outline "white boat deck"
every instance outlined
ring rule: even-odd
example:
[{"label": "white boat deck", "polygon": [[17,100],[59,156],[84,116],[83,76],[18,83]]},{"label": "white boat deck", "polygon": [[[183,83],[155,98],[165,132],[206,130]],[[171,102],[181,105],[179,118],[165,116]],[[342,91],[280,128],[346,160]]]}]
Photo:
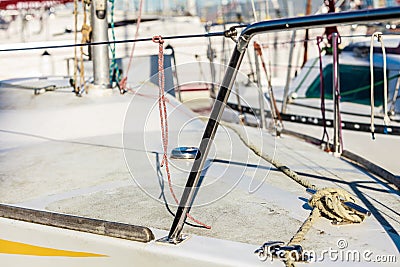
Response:
[{"label": "white boat deck", "polygon": [[[64,89],[35,96],[31,90],[21,90],[4,86],[0,88],[0,202],[30,208],[144,226],[154,229],[169,230],[173,218],[167,211],[160,195],[161,190],[159,181],[164,181],[164,192],[171,209],[175,210],[174,203],[168,188],[165,171],[157,172],[162,153],[157,103],[157,87],[147,83],[142,90],[146,94],[122,95],[116,92],[99,96],[90,93],[79,98]],[[310,213],[307,203],[309,196],[304,189],[268,163],[258,157],[244,145],[233,131],[221,126],[216,136],[215,145],[210,154],[210,164],[191,213],[197,219],[211,226],[210,230],[185,226],[185,233],[252,244],[255,248],[266,241],[277,240],[288,242]],[[319,187],[339,187],[347,190],[358,199],[358,204],[370,210],[373,214],[360,225],[333,226],[327,219],[322,218],[317,221],[302,243],[304,248],[320,251],[330,247],[337,248],[336,242],[340,239],[346,239],[349,249],[371,249],[375,254],[398,255],[400,226],[399,217],[400,195],[390,185],[344,161],[324,152],[312,145],[290,136],[278,138],[254,128],[244,127],[253,143],[262,147],[264,151]],[[193,113],[173,99],[169,97],[169,151],[176,146],[198,146],[205,124]],[[179,198],[191,164],[190,160],[170,160],[173,187]],[[156,230],[156,238],[161,238],[160,232]]]}]

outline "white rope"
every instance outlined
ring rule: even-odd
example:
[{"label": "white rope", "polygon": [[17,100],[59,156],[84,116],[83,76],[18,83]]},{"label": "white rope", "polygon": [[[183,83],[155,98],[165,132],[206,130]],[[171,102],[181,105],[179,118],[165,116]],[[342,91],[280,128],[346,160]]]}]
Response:
[{"label": "white rope", "polygon": [[370,64],[371,86],[371,128],[372,138],[375,139],[374,135],[375,131],[374,120],[374,70],[373,50],[374,46],[373,44],[375,36],[377,39],[381,44],[383,58],[384,92],[383,110],[384,114],[384,122],[385,126],[388,126],[390,122],[390,119],[388,115],[387,104],[388,87],[387,84],[387,64],[385,47],[383,41],[382,36],[382,32],[374,32],[371,37],[370,48]]}]

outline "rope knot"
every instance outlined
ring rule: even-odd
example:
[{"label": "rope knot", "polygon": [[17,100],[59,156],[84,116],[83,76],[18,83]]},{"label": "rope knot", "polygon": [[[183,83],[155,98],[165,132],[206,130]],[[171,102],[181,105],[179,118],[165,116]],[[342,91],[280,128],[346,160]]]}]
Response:
[{"label": "rope knot", "polygon": [[346,191],[342,189],[338,188],[325,188],[319,190],[313,195],[309,201],[309,205],[314,208],[318,209],[319,213],[323,216],[329,219],[333,220],[333,223],[360,223],[364,220],[367,215],[356,211],[350,207],[351,203],[355,205],[355,199]]},{"label": "rope knot", "polygon": [[153,36],[152,39],[153,42],[156,43],[163,44],[164,42],[164,40],[163,40],[161,35],[156,35],[158,36]]}]

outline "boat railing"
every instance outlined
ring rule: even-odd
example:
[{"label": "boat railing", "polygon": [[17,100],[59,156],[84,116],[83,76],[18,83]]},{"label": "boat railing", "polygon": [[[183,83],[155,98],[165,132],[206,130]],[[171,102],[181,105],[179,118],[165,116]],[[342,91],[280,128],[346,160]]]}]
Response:
[{"label": "boat railing", "polygon": [[214,104],[197,153],[176,213],[174,220],[167,238],[163,240],[175,244],[182,242],[182,230],[188,214],[194,201],[203,168],[222,116],[242,61],[251,39],[256,35],[263,33],[267,33],[277,31],[290,31],[298,29],[306,29],[317,28],[323,26],[334,26],[344,24],[348,24],[366,22],[373,22],[392,19],[397,19],[400,15],[400,7],[373,9],[366,10],[308,16],[271,20],[255,23],[248,26],[243,30],[238,38],[219,90],[217,98]]}]

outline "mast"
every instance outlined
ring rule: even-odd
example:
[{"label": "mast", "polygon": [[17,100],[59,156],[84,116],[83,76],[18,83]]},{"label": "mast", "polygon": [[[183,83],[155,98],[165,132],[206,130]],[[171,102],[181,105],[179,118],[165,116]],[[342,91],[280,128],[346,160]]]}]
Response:
[{"label": "mast", "polygon": [[[306,63],[308,59],[308,47],[309,33],[309,29],[306,29],[305,33],[304,44],[304,54],[302,66],[303,68]],[[311,0],[307,0],[306,9],[306,15],[311,15],[312,9],[312,5]]]},{"label": "mast", "polygon": [[190,15],[195,16],[197,15],[196,2],[195,0],[188,0],[186,1],[186,5],[187,11],[188,11]]},{"label": "mast", "polygon": [[[107,10],[107,0],[92,0],[91,9],[92,38],[92,42],[108,42],[108,33]],[[107,88],[110,86],[109,75],[109,62],[108,45],[97,45],[92,47],[93,55],[92,59],[93,65],[94,85],[103,88]]]},{"label": "mast", "polygon": [[171,14],[171,10],[169,0],[163,0],[162,7],[163,5],[163,9],[162,14],[165,15],[170,16]]}]

